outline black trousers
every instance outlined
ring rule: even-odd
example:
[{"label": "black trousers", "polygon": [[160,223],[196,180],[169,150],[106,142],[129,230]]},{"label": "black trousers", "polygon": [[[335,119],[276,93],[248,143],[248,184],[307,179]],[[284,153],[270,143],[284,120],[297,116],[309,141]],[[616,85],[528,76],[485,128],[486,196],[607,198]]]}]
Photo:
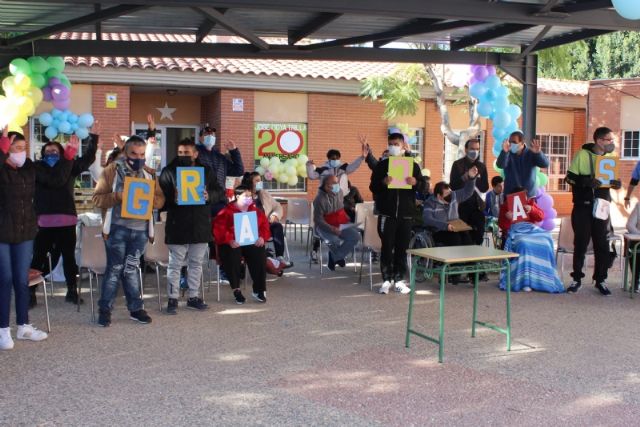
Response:
[{"label": "black trousers", "polygon": [[284,234],[283,225],[278,222],[274,222],[270,224],[270,230],[274,245],[276,258],[284,255]]},{"label": "black trousers", "polygon": [[593,278],[597,283],[603,282],[607,278],[610,259],[609,244],[607,238],[609,226],[609,220],[601,220],[593,217],[592,211],[593,209],[592,205],[577,205],[573,207],[571,217],[574,234],[573,272],[571,274],[574,280],[579,281],[585,276],[582,272],[584,264],[586,251],[590,240],[592,240],[595,259]]},{"label": "black trousers", "polygon": [[242,271],[241,260],[243,256],[253,283],[253,292],[266,291],[266,252],[264,246],[260,247],[253,245],[242,246],[237,248],[233,248],[228,245],[220,245],[218,248],[220,252],[220,260],[229,281],[232,289],[239,288]]},{"label": "black trousers", "polygon": [[473,228],[469,233],[472,243],[478,245],[482,245],[484,241],[485,225],[485,217],[483,212],[479,210],[475,205],[465,204],[459,208],[459,218]]},{"label": "black trousers", "polygon": [[473,245],[470,234],[466,231],[458,232],[442,231],[438,231],[433,234],[433,239],[437,246],[454,246]]},{"label": "black trousers", "polygon": [[45,275],[49,273],[49,265],[47,257],[47,253],[51,253],[52,259],[52,269],[58,264],[61,255],[63,258],[63,268],[68,290],[76,290],[77,286],[77,281],[78,267],[75,260],[76,230],[76,226],[66,226],[64,227],[54,227],[40,228],[35,238],[34,245],[34,251],[31,266],[33,268],[42,271]]},{"label": "black trousers", "polygon": [[398,219],[379,215],[377,231],[381,239],[381,251],[380,262],[383,281],[399,280],[403,280],[407,271],[407,256],[406,252],[411,238],[412,218],[404,218]]}]

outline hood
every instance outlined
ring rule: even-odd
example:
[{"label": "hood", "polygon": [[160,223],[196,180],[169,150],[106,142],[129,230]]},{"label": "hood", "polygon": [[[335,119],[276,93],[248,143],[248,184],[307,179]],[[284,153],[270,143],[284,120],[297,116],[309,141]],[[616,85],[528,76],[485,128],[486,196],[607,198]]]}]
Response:
[{"label": "hood", "polygon": [[595,147],[595,143],[591,142],[592,143],[586,143],[582,145],[581,149],[587,150],[588,151],[593,152],[593,148]]}]

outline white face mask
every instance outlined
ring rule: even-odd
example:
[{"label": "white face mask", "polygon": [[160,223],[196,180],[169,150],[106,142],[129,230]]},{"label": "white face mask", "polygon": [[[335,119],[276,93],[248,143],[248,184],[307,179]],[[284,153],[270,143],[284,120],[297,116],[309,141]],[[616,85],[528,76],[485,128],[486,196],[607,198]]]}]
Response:
[{"label": "white face mask", "polygon": [[390,145],[389,147],[388,145],[388,151],[390,156],[399,156],[403,154],[404,152],[404,150],[399,146],[394,145]]},{"label": "white face mask", "polygon": [[216,137],[213,135],[206,135],[204,138],[204,144],[207,149],[211,149],[215,144],[216,140]]},{"label": "white face mask", "polygon": [[19,168],[23,166],[26,160],[26,151],[21,151],[23,152],[11,153],[9,155],[10,160],[11,158],[11,162]]},{"label": "white face mask", "polygon": [[337,159],[333,159],[335,160],[329,160],[329,163],[330,167],[335,168],[339,167],[341,164],[341,160]]},{"label": "white face mask", "polygon": [[255,183],[255,191],[257,192],[263,190],[263,182],[261,181],[259,181]]}]

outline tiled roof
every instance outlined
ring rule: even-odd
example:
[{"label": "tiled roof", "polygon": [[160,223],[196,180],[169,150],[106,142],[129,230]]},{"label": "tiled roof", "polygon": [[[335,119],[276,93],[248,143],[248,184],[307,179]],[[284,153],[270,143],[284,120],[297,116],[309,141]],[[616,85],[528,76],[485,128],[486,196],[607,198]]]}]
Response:
[{"label": "tiled roof", "polygon": [[[310,60],[287,60],[222,58],[120,57],[65,57],[66,63],[73,66],[83,66],[105,68],[116,68],[190,71],[195,72],[207,72],[295,77],[322,79],[352,80],[359,81],[371,75],[383,75],[391,73],[399,64],[388,62],[324,61]],[[588,82],[555,80],[539,78],[538,87],[540,93],[585,96],[588,90]],[[190,35],[118,33],[103,33],[103,40],[128,41],[193,42],[195,37]],[[54,38],[73,40],[89,40],[95,37],[93,33],[62,33]],[[214,36],[209,36],[203,42],[215,41]],[[241,39],[232,38],[232,42],[245,42]],[[273,39],[268,42],[274,43]]]}]

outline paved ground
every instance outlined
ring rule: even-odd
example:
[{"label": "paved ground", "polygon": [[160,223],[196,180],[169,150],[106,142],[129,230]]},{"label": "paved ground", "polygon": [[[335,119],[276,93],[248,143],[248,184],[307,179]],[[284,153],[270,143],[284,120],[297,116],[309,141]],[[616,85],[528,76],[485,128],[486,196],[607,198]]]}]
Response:
[{"label": "paved ground", "polygon": [[[224,289],[221,303],[215,302],[215,288],[207,295],[212,308],[204,313],[182,310],[170,317],[159,313],[152,294],[155,278],[148,274],[147,307],[154,319],[151,325],[138,325],[129,320],[123,302],[119,299],[112,327],[104,329],[90,324],[87,305],[78,313],[58,295],[52,302],[53,333],[45,343],[16,342],[15,350],[1,353],[2,381],[0,388],[0,425],[398,425],[576,425],[636,425],[640,416],[640,347],[636,325],[640,323],[640,298],[631,300],[617,288],[611,298],[601,297],[588,285],[578,295],[515,294],[513,298],[513,351],[506,353],[504,336],[481,328],[476,339],[470,338],[472,289],[464,284],[447,290],[445,364],[437,364],[437,346],[414,337],[410,350],[403,347],[408,297],[396,294],[384,296],[369,292],[368,283],[359,285],[352,269],[320,276],[317,265],[310,269],[299,254],[296,267],[286,277],[269,282],[268,301],[264,306],[250,300],[243,306],[234,305],[229,289]],[[416,315],[417,327],[436,333],[437,295],[435,284],[420,284]],[[495,280],[481,286],[479,319],[500,322],[504,320],[504,294],[497,289]],[[32,321],[42,328],[44,311],[41,305],[32,312]],[[302,255],[301,246],[291,248]]]}]

